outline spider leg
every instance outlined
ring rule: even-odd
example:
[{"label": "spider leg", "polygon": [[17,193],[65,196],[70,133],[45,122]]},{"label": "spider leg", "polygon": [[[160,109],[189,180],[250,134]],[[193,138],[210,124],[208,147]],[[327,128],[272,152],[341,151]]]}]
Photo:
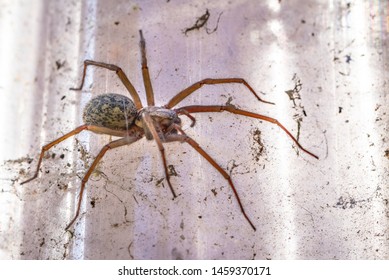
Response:
[{"label": "spider leg", "polygon": [[190,137],[186,135],[182,129],[178,125],[175,129],[179,130],[182,135],[175,134],[167,135],[166,137],[166,141],[169,142],[179,141],[188,143],[191,146],[202,156],[225,178],[230,186],[232,190],[239,205],[241,211],[243,215],[254,231],[256,231],[256,228],[247,215],[244,208],[237,191],[231,179],[231,178],[223,168],[215,162],[215,161],[208,153],[203,150],[197,142]]},{"label": "spider leg", "polygon": [[205,79],[195,83],[187,88],[183,90],[173,97],[165,106],[165,108],[172,108],[195,91],[200,88],[204,85],[211,85],[220,84],[237,83],[242,84],[248,88],[257,99],[261,102],[271,104],[275,104],[272,102],[266,101],[260,98],[250,85],[243,79],[241,78],[222,78],[220,79]]},{"label": "spider leg", "polygon": [[85,125],[80,126],[66,134],[59,138],[47,144],[42,147],[37,166],[34,176],[29,179],[22,182],[21,181],[21,185],[22,185],[31,181],[38,177],[39,172],[40,168],[45,152],[47,151],[54,146],[70,137],[75,135],[79,133],[84,130],[88,130],[88,125],[84,124]]},{"label": "spider leg", "polygon": [[177,109],[177,111],[184,110],[190,113],[216,112],[220,112],[225,111],[235,114],[241,115],[254,118],[259,119],[275,124],[283,130],[295,143],[298,147],[306,153],[315,158],[319,160],[319,157],[302,147],[296,138],[276,119],[263,115],[258,114],[251,112],[238,109],[232,105],[222,106],[214,105],[216,106],[202,106],[194,105],[192,106],[187,106]]},{"label": "spider leg", "polygon": [[81,206],[83,195],[85,188],[85,186],[89,179],[96,166],[108,150],[120,147],[120,146],[132,144],[133,143],[142,138],[138,135],[136,136],[127,136],[123,138],[113,141],[104,146],[94,160],[92,164],[84,176],[82,180],[81,186],[79,194],[78,202],[75,216],[67,226],[64,230],[67,230],[73,225],[77,218],[78,218]]},{"label": "spider leg", "polygon": [[142,74],[146,93],[147,101],[148,106],[153,106],[155,105],[154,96],[152,85],[147,64],[146,49],[146,44],[145,40],[143,36],[142,30],[139,30],[140,36],[140,46],[142,57]]},{"label": "spider leg", "polygon": [[115,136],[122,137],[128,134],[129,133],[138,133],[137,128],[135,127],[130,131],[119,131],[101,127],[96,127],[98,126],[84,124],[55,140],[47,144],[42,147],[37,166],[35,173],[31,178],[20,183],[22,185],[31,181],[38,177],[40,168],[45,152],[52,148],[54,146],[65,140],[70,137],[76,135],[82,131],[85,130],[91,131],[96,133],[100,133],[107,134]]},{"label": "spider leg", "polygon": [[184,115],[186,116],[192,121],[190,127],[194,127],[195,123],[196,123],[196,119],[186,111],[180,108],[175,110],[174,111],[178,114]]},{"label": "spider leg", "polygon": [[144,112],[142,114],[142,120],[144,121],[145,125],[145,130],[149,130],[149,131],[153,137],[157,144],[162,158],[165,174],[168,184],[174,198],[178,197],[177,196],[174,190],[170,181],[170,176],[168,170],[165,152],[165,150],[163,146],[162,141],[156,129],[152,119],[150,115],[148,113]]},{"label": "spider leg", "polygon": [[94,66],[104,68],[113,71],[115,71],[119,78],[130,94],[132,98],[137,109],[139,110],[143,108],[140,98],[136,90],[124,72],[121,68],[115,65],[106,63],[89,60],[85,60],[84,63],[83,73],[81,83],[79,87],[75,88],[70,88],[70,90],[77,90],[75,91],[81,90],[84,84],[86,73],[87,67],[91,65]]}]

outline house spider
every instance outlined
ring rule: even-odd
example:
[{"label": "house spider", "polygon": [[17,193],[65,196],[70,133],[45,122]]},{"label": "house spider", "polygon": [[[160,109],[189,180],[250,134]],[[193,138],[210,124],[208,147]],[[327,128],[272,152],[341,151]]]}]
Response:
[{"label": "house spider", "polygon": [[261,102],[273,104],[260,98],[252,88],[243,78],[220,78],[216,79],[208,78],[195,83],[178,93],[163,106],[155,106],[153,90],[147,64],[146,51],[146,42],[140,29],[140,44],[142,71],[143,80],[147,99],[147,107],[143,106],[136,90],[121,68],[115,65],[85,59],[80,87],[69,89],[77,91],[82,90],[88,66],[94,66],[104,68],[115,72],[130,94],[132,99],[122,95],[111,93],[100,95],[91,99],[84,108],[83,115],[84,124],[42,147],[35,173],[31,178],[20,184],[25,184],[38,177],[40,168],[44,154],[55,145],[74,135],[86,130],[99,134],[106,134],[120,138],[105,145],[98,154],[82,179],[75,216],[66,227],[66,231],[71,227],[79,216],[82,199],[86,184],[97,164],[108,150],[131,144],[144,137],[148,140],[155,140],[161,155],[167,183],[174,198],[178,197],[171,183],[163,143],[174,142],[185,142],[193,148],[203,157],[225,178],[232,190],[243,215],[255,232],[256,228],[246,213],[235,186],[227,172],[205,151],[201,148],[199,144],[185,133],[181,127],[180,115],[186,115],[191,121],[191,128],[195,125],[195,119],[191,114],[210,112],[221,112],[225,111],[230,113],[258,119],[275,124],[283,130],[294,142],[299,148],[314,158],[319,159],[316,155],[303,148],[292,134],[279,122],[274,118],[239,109],[232,105],[213,105],[209,106],[195,105],[173,108],[179,103],[198,89],[205,85],[238,83],[243,85]]}]

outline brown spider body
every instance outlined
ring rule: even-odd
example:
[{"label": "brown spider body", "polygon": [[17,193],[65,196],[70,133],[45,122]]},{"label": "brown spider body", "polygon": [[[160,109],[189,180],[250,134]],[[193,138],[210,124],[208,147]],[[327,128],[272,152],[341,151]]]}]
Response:
[{"label": "brown spider body", "polygon": [[82,199],[86,184],[93,171],[108,150],[131,144],[143,138],[156,141],[162,159],[166,180],[174,198],[177,197],[170,181],[170,177],[163,143],[174,142],[183,142],[188,144],[212,166],[219,174],[223,176],[231,188],[241,212],[254,231],[256,228],[246,213],[234,184],[229,174],[193,139],[182,130],[180,115],[184,115],[192,120],[192,127],[195,123],[195,118],[190,114],[201,113],[216,113],[225,112],[261,120],[277,125],[288,135],[299,148],[311,156],[318,159],[316,155],[303,148],[294,136],[279,122],[275,119],[267,116],[239,109],[232,105],[192,105],[179,108],[172,108],[204,85],[231,84],[240,84],[245,86],[258,101],[265,103],[274,104],[260,98],[253,89],[243,78],[233,78],[205,79],[191,85],[174,96],[162,107],[155,106],[152,86],[147,64],[146,53],[146,46],[142,31],[140,31],[140,45],[142,60],[142,74],[147,100],[147,106],[143,106],[140,98],[136,90],[121,68],[115,65],[85,59],[81,84],[78,88],[71,88],[71,90],[81,90],[84,84],[87,66],[93,66],[100,67],[115,72],[130,94],[132,99],[122,95],[113,93],[103,94],[93,98],[85,106],[83,116],[84,124],[42,147],[35,174],[29,179],[20,184],[29,182],[38,176],[45,152],[57,144],[85,130],[96,133],[105,134],[121,137],[106,144],[100,151],[85,174],[82,180],[75,216],[67,226],[66,230],[70,228],[79,216]]},{"label": "brown spider body", "polygon": [[116,135],[121,134],[131,133],[132,129],[136,126],[140,128],[138,132],[143,132],[147,140],[154,140],[153,136],[143,118],[144,114],[146,114],[150,116],[161,140],[165,143],[164,133],[176,133],[176,129],[172,125],[176,125],[181,126],[181,120],[175,111],[173,110],[155,106],[147,106],[138,111],[135,107],[133,101],[126,96],[114,93],[110,93],[106,94],[102,94],[91,99],[86,105],[83,111],[83,120],[86,125],[96,126],[101,129],[103,133],[116,136]]}]

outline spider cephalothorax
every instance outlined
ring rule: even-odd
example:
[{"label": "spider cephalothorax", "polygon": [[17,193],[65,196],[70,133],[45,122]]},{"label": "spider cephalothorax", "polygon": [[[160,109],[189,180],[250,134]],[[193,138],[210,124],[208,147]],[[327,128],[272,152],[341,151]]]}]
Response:
[{"label": "spider cephalothorax", "polygon": [[176,131],[176,126],[181,127],[181,120],[175,111],[161,107],[153,106],[143,107],[138,113],[138,116],[135,121],[135,124],[139,127],[144,129],[146,140],[152,140],[153,136],[151,131],[145,120],[145,115],[149,115],[153,121],[153,124],[161,138],[163,138],[163,135],[168,132]]},{"label": "spider cephalothorax", "polygon": [[104,68],[115,72],[130,94],[132,99],[122,95],[110,93],[100,95],[91,99],[85,107],[83,116],[84,124],[46,145],[42,147],[34,176],[20,184],[26,183],[34,179],[38,176],[44,153],[52,147],[68,138],[77,134],[84,130],[120,137],[104,146],[98,154],[87,171],[82,180],[75,216],[65,229],[70,228],[76,220],[79,214],[85,186],[94,169],[107,151],[125,145],[129,145],[145,137],[149,140],[155,140],[160,152],[168,185],[174,197],[177,197],[170,181],[170,177],[163,143],[172,142],[184,142],[188,144],[210,163],[227,181],[234,195],[243,215],[254,231],[256,228],[246,213],[235,186],[227,172],[194,140],[181,129],[181,121],[178,115],[184,115],[192,120],[192,127],[195,123],[195,118],[190,114],[210,112],[226,112],[262,120],[275,124],[287,134],[299,148],[311,156],[317,158],[317,156],[302,147],[294,136],[280,123],[274,118],[239,109],[231,105],[212,105],[208,106],[198,105],[193,105],[177,108],[172,108],[204,85],[228,84],[235,83],[244,85],[256,99],[262,102],[273,104],[260,98],[253,89],[244,79],[236,78],[205,79],[195,83],[174,96],[163,106],[159,107],[154,105],[154,96],[146,58],[146,46],[142,31],[140,31],[140,45],[142,61],[142,73],[148,105],[144,107],[136,90],[121,68],[115,65],[85,59],[82,78],[80,86],[70,90],[81,90],[84,84],[87,67],[92,66]]}]

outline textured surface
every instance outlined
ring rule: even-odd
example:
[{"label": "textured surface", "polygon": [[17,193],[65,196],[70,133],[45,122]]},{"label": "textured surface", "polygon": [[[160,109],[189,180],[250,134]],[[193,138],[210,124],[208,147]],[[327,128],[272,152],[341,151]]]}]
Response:
[{"label": "textured surface", "polygon": [[[388,1],[272,1],[195,1],[129,1],[41,1],[3,1],[0,5],[0,33],[1,43],[0,92],[1,151],[0,156],[0,257],[7,259],[320,259],[389,259],[389,145],[388,141],[389,105]],[[297,150],[282,130],[271,124],[228,114],[198,114],[195,128],[189,128],[190,121],[183,116],[185,132],[202,145],[233,178],[246,210],[259,230],[254,233],[243,218],[226,181],[187,144],[173,143],[165,145],[172,176],[172,183],[179,196],[174,201],[163,177],[163,170],[158,150],[154,142],[141,140],[134,144],[108,152],[87,185],[81,214],[72,234],[63,231],[73,214],[81,179],[96,154],[112,137],[85,132],[56,146],[43,161],[41,177],[21,187],[20,182],[33,172],[40,147],[81,124],[83,107],[93,97],[110,91],[129,96],[116,74],[104,69],[89,69],[83,92],[68,91],[80,83],[83,59],[90,59],[118,65],[124,70],[145,102],[140,66],[139,29],[143,30],[147,46],[148,61],[157,105],[162,105],[177,92],[197,81],[206,78],[242,77],[265,99],[277,103],[273,106],[257,102],[246,88],[240,85],[205,86],[179,105],[204,104],[232,104],[243,109],[275,117],[298,137],[302,145],[320,157],[316,160]],[[206,14],[208,8],[209,17],[206,23],[195,25],[198,18]]]},{"label": "textured surface", "polygon": [[102,94],[98,96],[91,99],[85,106],[83,113],[83,121],[85,124],[89,124],[112,129],[117,130],[125,130],[129,128],[134,122],[137,112],[134,104],[132,100],[125,96],[111,93],[112,94]]}]

